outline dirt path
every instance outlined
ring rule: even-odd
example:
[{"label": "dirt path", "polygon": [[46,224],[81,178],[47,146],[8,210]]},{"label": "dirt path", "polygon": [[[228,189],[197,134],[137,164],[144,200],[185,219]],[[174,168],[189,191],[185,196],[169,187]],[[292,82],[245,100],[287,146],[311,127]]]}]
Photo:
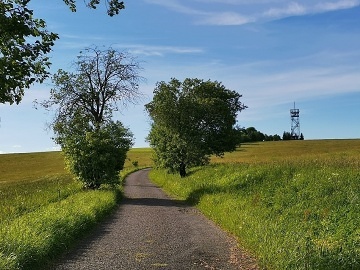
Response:
[{"label": "dirt path", "polygon": [[81,242],[74,253],[66,255],[64,260],[55,267],[56,270],[70,269],[75,270],[82,269],[87,270],[94,269],[178,269],[256,269],[252,260],[240,252],[236,247],[236,242],[196,210],[168,197],[157,187],[148,181],[148,170],[141,170],[129,176],[125,186],[125,199],[112,217],[99,227],[92,236]]}]

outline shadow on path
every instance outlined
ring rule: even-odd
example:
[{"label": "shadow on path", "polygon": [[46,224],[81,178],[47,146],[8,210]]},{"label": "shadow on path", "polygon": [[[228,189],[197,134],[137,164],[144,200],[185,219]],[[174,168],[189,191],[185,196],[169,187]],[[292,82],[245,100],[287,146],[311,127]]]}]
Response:
[{"label": "shadow on path", "polygon": [[164,199],[156,198],[127,198],[125,197],[122,201],[122,205],[131,205],[150,206],[155,206],[174,207],[184,207],[188,206],[191,207],[183,200]]}]

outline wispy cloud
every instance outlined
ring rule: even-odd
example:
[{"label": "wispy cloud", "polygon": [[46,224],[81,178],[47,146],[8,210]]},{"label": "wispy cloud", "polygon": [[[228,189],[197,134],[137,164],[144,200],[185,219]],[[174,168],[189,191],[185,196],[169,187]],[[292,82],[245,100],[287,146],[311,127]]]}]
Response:
[{"label": "wispy cloud", "polygon": [[69,50],[78,49],[79,51],[90,46],[93,46],[96,42],[101,41],[105,43],[110,43],[112,48],[122,49],[128,51],[134,55],[157,56],[163,56],[167,54],[189,54],[202,53],[205,51],[201,48],[193,47],[169,46],[137,44],[129,44],[119,43],[119,40],[113,39],[109,40],[109,38],[103,37],[82,36],[78,36],[65,34],[63,39],[59,41],[57,45],[59,49],[65,50]]},{"label": "wispy cloud", "polygon": [[153,4],[159,5],[169,9],[177,12],[180,13],[192,15],[206,15],[208,12],[200,10],[195,8],[190,5],[185,5],[176,0],[143,0],[148,3]]},{"label": "wispy cloud", "polygon": [[194,47],[190,47],[168,46],[155,46],[139,44],[126,44],[122,45],[118,44],[119,45],[113,45],[114,48],[122,48],[127,50],[131,53],[135,55],[156,56],[163,56],[167,54],[194,54],[203,53],[204,51],[203,49]]},{"label": "wispy cloud", "polygon": [[318,12],[323,12],[336,10],[352,8],[357,6],[360,5],[360,1],[358,0],[340,0],[342,1],[330,2],[320,3],[316,5],[315,6],[315,10],[320,11]]},{"label": "wispy cloud", "polygon": [[306,7],[295,2],[293,2],[284,7],[276,8],[271,8],[268,10],[264,12],[264,16],[267,17],[275,18],[280,17],[284,17],[297,15],[301,15],[306,13],[307,12],[307,8]]},{"label": "wispy cloud", "polygon": [[[297,16],[309,14],[320,13],[337,10],[352,8],[360,5],[360,0],[353,0],[321,1],[318,0],[314,1],[307,0],[290,2],[286,0],[256,0],[252,1],[238,0],[212,0],[208,1],[202,0],[198,0],[191,2],[181,2],[177,0],[144,0],[149,3],[162,6],[176,12],[192,16],[194,23],[208,25],[242,25],[258,21],[279,19],[290,16]],[[198,3],[204,3],[201,5]]]},{"label": "wispy cloud", "polygon": [[221,13],[210,13],[205,16],[201,19],[197,20],[199,24],[212,25],[241,25],[249,23],[255,21],[252,18],[243,16],[240,14],[233,12],[225,12]]},{"label": "wispy cloud", "polygon": [[[251,111],[261,111],[261,108],[277,106],[282,104],[286,104],[295,100],[308,100],[321,97],[330,97],[336,95],[356,92],[360,92],[360,70],[355,60],[352,65],[347,65],[341,61],[346,58],[358,59],[360,55],[360,51],[356,54],[324,52],[303,58],[294,58],[280,63],[274,60],[253,62],[232,65],[219,62],[211,62],[186,65],[163,65],[160,70],[154,69],[149,70],[147,76],[158,80],[175,76],[181,80],[190,76],[199,78],[216,80],[220,81],[230,89],[235,90],[242,94],[245,102],[251,109]],[[314,63],[325,63],[320,66]]]}]

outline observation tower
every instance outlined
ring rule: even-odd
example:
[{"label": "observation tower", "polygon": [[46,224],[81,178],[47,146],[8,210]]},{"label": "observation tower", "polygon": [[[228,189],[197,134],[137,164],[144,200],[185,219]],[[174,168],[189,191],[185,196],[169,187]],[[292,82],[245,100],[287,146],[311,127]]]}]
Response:
[{"label": "observation tower", "polygon": [[294,104],[294,108],[292,109],[290,109],[291,123],[291,137],[293,140],[297,140],[300,139],[300,128],[299,113],[299,109],[296,109],[295,105],[295,101]]}]

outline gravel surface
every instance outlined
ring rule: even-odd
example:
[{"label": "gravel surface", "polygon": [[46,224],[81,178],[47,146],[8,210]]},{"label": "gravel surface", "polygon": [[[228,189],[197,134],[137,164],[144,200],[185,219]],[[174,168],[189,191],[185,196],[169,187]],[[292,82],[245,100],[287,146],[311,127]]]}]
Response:
[{"label": "gravel surface", "polygon": [[169,198],[157,187],[148,180],[148,169],[132,173],[127,179],[125,187],[125,198],[113,215],[98,227],[88,238],[83,240],[73,251],[67,254],[53,268],[57,270],[70,269],[74,270],[109,269],[258,269],[254,261],[248,256],[237,248],[236,241],[203,216],[199,211],[180,202]]}]

